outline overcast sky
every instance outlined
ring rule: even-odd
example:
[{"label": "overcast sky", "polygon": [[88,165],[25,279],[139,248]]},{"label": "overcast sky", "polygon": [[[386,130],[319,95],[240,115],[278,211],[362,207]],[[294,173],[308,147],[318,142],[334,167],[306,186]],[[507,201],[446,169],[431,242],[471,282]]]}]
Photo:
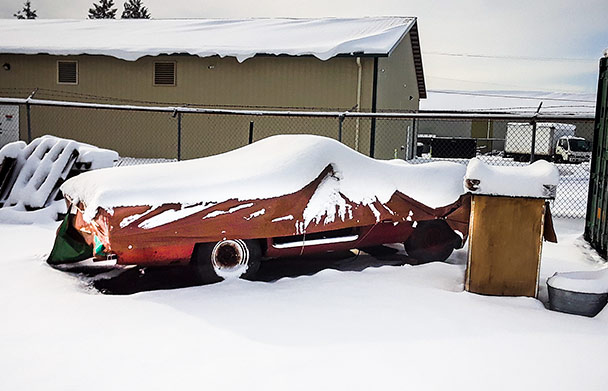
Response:
[{"label": "overcast sky", "polygon": [[[400,0],[332,0],[282,1],[264,0],[249,1],[243,0],[205,1],[173,0],[142,0],[154,18],[225,18],[279,16],[300,17],[397,15],[418,17],[426,81],[430,90],[508,90],[594,93],[597,87],[598,60],[608,46],[608,0],[504,0],[500,1],[482,0],[420,0],[416,1]],[[93,0],[30,0],[39,18],[86,18],[88,9],[93,5]],[[0,18],[12,18],[14,13],[22,7],[23,0],[0,0]],[[123,2],[114,0],[121,14]]]}]

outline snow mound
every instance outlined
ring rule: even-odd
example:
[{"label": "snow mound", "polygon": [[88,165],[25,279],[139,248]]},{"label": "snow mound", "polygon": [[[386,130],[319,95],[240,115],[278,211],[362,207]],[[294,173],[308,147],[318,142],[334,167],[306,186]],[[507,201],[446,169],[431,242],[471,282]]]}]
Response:
[{"label": "snow mound", "polygon": [[326,60],[341,54],[351,54],[355,53],[387,55],[399,41],[416,23],[416,17],[368,17],[364,18],[328,18],[306,19],[284,18],[216,19],[139,20],[0,20],[0,53],[32,54],[45,53],[56,55],[106,55],[125,60],[134,61],[145,56],[186,53],[202,57],[218,56],[222,57],[231,56],[241,62],[258,54],[291,55],[295,56],[312,55],[322,60]]},{"label": "snow mound", "polygon": [[521,167],[514,166],[512,167],[490,166],[477,158],[473,158],[469,163],[466,171],[464,184],[466,189],[476,194],[522,197],[543,198],[554,198],[557,185],[559,181],[559,173],[557,168],[552,164],[544,160],[540,160],[527,166]]},{"label": "snow mound", "polygon": [[[63,139],[52,136],[44,136],[33,140],[28,146],[22,141],[8,144],[0,150],[0,163],[2,167],[0,182],[0,221],[15,223],[23,222],[31,223],[50,216],[54,219],[60,213],[65,213],[65,203],[61,200],[56,201],[56,196],[59,191],[59,187],[67,178],[85,170],[107,167],[111,167],[118,156],[116,152],[102,149],[86,144],[67,139]],[[38,211],[44,208],[46,212]]]},{"label": "snow mound", "polygon": [[24,148],[28,145],[23,141],[17,141],[7,144],[0,149],[0,162],[3,162],[5,158],[16,159]]},{"label": "snow mound", "polygon": [[582,271],[562,273],[557,273],[548,279],[547,283],[552,287],[559,289],[575,292],[601,294],[608,293],[608,268],[604,268],[604,269],[592,271]]},{"label": "snow mound", "polygon": [[111,213],[114,207],[146,205],[154,207],[169,203],[180,203],[184,205],[218,203],[231,199],[248,200],[272,198],[296,192],[317,178],[328,165],[332,166],[336,180],[326,190],[336,194],[340,194],[354,202],[367,205],[377,200],[385,204],[397,190],[431,207],[443,206],[456,201],[461,194],[465,167],[457,163],[441,162],[414,165],[393,163],[370,158],[355,151],[335,140],[319,136],[305,135],[280,135],[267,138],[239,149],[215,156],[179,162],[111,168],[88,172],[66,181],[60,189],[75,202],[82,201],[86,206],[84,218],[89,221],[94,218],[100,206]]}]

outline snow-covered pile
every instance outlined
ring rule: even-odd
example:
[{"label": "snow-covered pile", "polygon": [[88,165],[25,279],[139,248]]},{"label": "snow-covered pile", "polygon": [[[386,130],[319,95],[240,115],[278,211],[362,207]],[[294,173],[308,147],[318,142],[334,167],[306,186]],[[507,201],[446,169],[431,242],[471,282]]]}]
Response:
[{"label": "snow-covered pile", "polygon": [[247,200],[271,198],[296,192],[317,178],[330,163],[335,173],[336,181],[332,182],[333,189],[352,201],[367,205],[377,200],[386,203],[397,190],[431,207],[442,206],[453,202],[463,193],[462,184],[465,168],[460,164],[448,162],[437,162],[417,165],[397,164],[373,159],[354,151],[336,140],[313,135],[281,135],[267,138],[250,145],[220,155],[180,162],[112,168],[88,172],[66,181],[60,189],[74,201],[83,201],[86,206],[84,218],[90,220],[96,215],[98,206],[111,212],[114,207],[144,205],[157,206],[167,203],[180,203],[184,205],[211,202],[221,202],[231,199]]},{"label": "snow-covered pile", "polygon": [[495,195],[521,197],[548,198],[554,198],[556,188],[559,182],[559,173],[557,168],[552,164],[543,160],[540,160],[529,165],[521,167],[517,166],[491,166],[476,158],[470,161],[467,167],[465,178],[465,188],[476,194]]},{"label": "snow-covered pile", "polygon": [[22,151],[27,145],[24,141],[17,141],[4,145],[0,150],[0,163],[6,158],[16,159]]},{"label": "snow-covered pile", "polygon": [[306,19],[283,18],[219,19],[136,20],[0,20],[0,53],[72,55],[84,54],[112,56],[121,59],[133,61],[145,56],[186,53],[202,57],[217,56],[224,57],[235,57],[241,62],[258,54],[291,55],[296,56],[311,55],[324,60],[343,54],[361,53],[366,54],[388,54],[399,41],[415,24],[416,17],[370,17],[366,18],[328,18]]},{"label": "snow-covered pile", "polygon": [[573,292],[601,294],[608,293],[608,268],[591,271],[580,271],[561,273],[556,273],[555,275],[548,279],[548,284],[552,287]]},{"label": "snow-covered pile", "polygon": [[117,152],[100,148],[87,144],[47,135],[33,140],[29,145],[22,141],[7,144],[0,151],[0,164],[9,164],[12,160],[13,168],[6,172],[7,176],[0,179],[6,186],[0,196],[0,221],[22,223],[27,221],[31,222],[41,219],[55,219],[58,213],[65,213],[65,203],[61,200],[55,202],[55,196],[59,190],[59,187],[67,177],[83,170],[96,169],[112,166],[114,161],[118,159]]}]

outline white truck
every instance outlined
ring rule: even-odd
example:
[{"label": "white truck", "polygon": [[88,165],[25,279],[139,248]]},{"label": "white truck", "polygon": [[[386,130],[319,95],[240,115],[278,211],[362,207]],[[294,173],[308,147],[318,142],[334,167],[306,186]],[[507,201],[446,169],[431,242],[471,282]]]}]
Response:
[{"label": "white truck", "polygon": [[[576,128],[576,126],[571,124],[553,123],[537,123],[535,149],[535,157],[550,160],[557,162],[566,162],[577,163],[589,161],[591,157],[590,143],[583,138],[574,136]],[[507,124],[504,153],[504,157],[511,157],[516,160],[525,161],[529,160],[531,151],[533,127],[530,123],[517,123],[513,122]]]}]

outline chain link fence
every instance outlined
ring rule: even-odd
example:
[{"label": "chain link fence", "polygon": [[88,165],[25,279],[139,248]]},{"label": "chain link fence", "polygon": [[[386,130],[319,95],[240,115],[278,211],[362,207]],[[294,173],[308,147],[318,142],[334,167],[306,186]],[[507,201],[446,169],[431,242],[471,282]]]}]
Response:
[{"label": "chain link fence", "polygon": [[554,160],[562,176],[552,211],[558,217],[580,218],[585,216],[589,177],[589,162],[594,124],[593,118],[578,116],[530,116],[499,114],[419,113],[304,112],[241,110],[227,110],[181,107],[128,106],[6,98],[0,98],[0,145],[20,139],[27,141],[48,134],[71,139],[118,151],[122,157],[117,165],[128,165],[197,158],[225,152],[275,134],[314,134],[333,138],[366,155],[381,159],[403,159],[415,164],[438,160],[447,160],[465,164],[474,156],[492,165],[505,166],[521,166],[538,159]]}]

